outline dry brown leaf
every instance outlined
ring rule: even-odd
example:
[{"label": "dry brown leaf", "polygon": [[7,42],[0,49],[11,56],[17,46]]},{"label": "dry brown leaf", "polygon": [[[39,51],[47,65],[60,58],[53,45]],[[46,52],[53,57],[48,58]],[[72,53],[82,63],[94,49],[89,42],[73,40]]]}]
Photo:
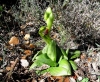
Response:
[{"label": "dry brown leaf", "polygon": [[33,77],[32,82],[37,82],[35,78],[34,79]]},{"label": "dry brown leaf", "polygon": [[26,25],[32,26],[33,24],[33,22],[27,22]]},{"label": "dry brown leaf", "polygon": [[25,35],[23,34],[26,32],[22,31],[20,33],[21,35]]},{"label": "dry brown leaf", "polygon": [[92,60],[92,58],[88,58],[88,62],[91,62]]},{"label": "dry brown leaf", "polygon": [[83,53],[80,57],[81,59],[85,59],[86,57],[85,53],[84,55]]},{"label": "dry brown leaf", "polygon": [[6,67],[6,70],[9,71],[11,70],[11,67],[7,66],[9,67]]},{"label": "dry brown leaf", "polygon": [[19,44],[19,39],[17,37],[13,36],[13,38],[12,36],[9,42],[10,45],[15,45]]},{"label": "dry brown leaf", "polygon": [[64,79],[65,80],[61,82],[70,82],[70,81],[69,77],[65,77]]},{"label": "dry brown leaf", "polygon": [[14,61],[10,61],[11,64],[14,64],[16,62]]},{"label": "dry brown leaf", "polygon": [[15,61],[10,61],[11,67],[10,65],[11,69],[15,63]]},{"label": "dry brown leaf", "polygon": [[97,53],[97,51],[93,51],[93,54],[96,55]]},{"label": "dry brown leaf", "polygon": [[77,75],[75,73],[72,77],[75,79],[77,79]]},{"label": "dry brown leaf", "polygon": [[4,58],[0,57],[0,61],[4,60],[2,59]]},{"label": "dry brown leaf", "polygon": [[24,38],[25,40],[29,40],[30,36],[30,34],[25,34]]},{"label": "dry brown leaf", "polygon": [[27,55],[25,55],[20,58],[22,59],[26,59]]},{"label": "dry brown leaf", "polygon": [[30,54],[31,56],[32,52],[31,50],[26,50],[25,49],[24,54],[29,56]]},{"label": "dry brown leaf", "polygon": [[19,27],[22,29],[25,29],[27,25],[26,24]]},{"label": "dry brown leaf", "polygon": [[63,76],[54,76],[53,79],[54,79],[58,82],[63,82],[64,78]]},{"label": "dry brown leaf", "polygon": [[56,33],[53,37],[53,39],[56,39],[57,37]]},{"label": "dry brown leaf", "polygon": [[84,63],[84,66],[88,66],[88,63]]},{"label": "dry brown leaf", "polygon": [[35,45],[30,43],[29,46],[30,49],[34,49],[35,47]]}]

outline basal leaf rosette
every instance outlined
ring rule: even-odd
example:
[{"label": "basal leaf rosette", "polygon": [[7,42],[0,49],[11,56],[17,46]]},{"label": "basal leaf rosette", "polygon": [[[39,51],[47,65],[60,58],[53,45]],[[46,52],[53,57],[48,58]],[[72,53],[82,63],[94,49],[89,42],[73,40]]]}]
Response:
[{"label": "basal leaf rosette", "polygon": [[41,74],[48,72],[49,73],[53,76],[61,76],[70,75],[72,74],[72,70],[75,71],[78,67],[76,63],[74,62],[74,58],[75,59],[80,56],[80,51],[76,50],[74,51],[70,51],[70,49],[68,49],[66,50],[58,46],[54,40],[52,40],[51,36],[50,38],[50,33],[54,18],[54,16],[50,7],[48,7],[44,15],[44,19],[47,25],[45,26],[43,26],[39,29],[39,33],[42,39],[45,41],[46,45],[43,49],[38,52],[37,53],[32,59],[33,63],[30,68],[31,69],[35,69],[35,67],[40,67],[44,65],[48,65],[50,67],[44,70],[42,70],[38,71],[42,73]]}]

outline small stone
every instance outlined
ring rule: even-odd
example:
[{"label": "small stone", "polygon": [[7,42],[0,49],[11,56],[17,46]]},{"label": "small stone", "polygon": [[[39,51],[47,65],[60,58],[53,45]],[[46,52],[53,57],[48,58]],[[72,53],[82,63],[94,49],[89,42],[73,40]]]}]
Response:
[{"label": "small stone", "polygon": [[2,73],[0,73],[0,76],[2,76]]},{"label": "small stone", "polygon": [[74,60],[77,64],[80,60],[80,58],[78,58]]},{"label": "small stone", "polygon": [[97,78],[97,76],[95,75],[91,75],[91,78],[94,80],[98,79]]},{"label": "small stone", "polygon": [[24,68],[29,66],[29,62],[25,59],[21,59],[20,62],[21,60],[21,64]]},{"label": "small stone", "polygon": [[79,75],[78,80],[81,81],[82,79],[81,75],[80,77]]},{"label": "small stone", "polygon": [[26,34],[24,37],[25,40],[29,40],[30,36],[30,34]]},{"label": "small stone", "polygon": [[46,80],[42,79],[38,82],[46,82],[44,81]]},{"label": "small stone", "polygon": [[70,77],[70,82],[76,82],[74,78],[72,77]]}]

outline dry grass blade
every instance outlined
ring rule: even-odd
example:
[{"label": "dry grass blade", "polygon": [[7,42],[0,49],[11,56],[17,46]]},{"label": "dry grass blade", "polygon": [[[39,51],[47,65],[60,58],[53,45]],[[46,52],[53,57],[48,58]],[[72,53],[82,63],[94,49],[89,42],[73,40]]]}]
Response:
[{"label": "dry grass blade", "polygon": [[14,69],[14,68],[19,60],[19,58],[17,57],[14,64],[13,65],[9,72],[7,73],[5,81],[6,80],[8,82],[11,77],[12,73]]}]

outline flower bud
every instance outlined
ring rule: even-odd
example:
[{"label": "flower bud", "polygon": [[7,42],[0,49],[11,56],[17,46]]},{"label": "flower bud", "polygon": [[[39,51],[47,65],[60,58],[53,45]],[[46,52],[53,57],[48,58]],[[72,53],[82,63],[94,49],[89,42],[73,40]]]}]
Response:
[{"label": "flower bud", "polygon": [[48,14],[51,14],[52,12],[51,8],[49,6],[46,11]]},{"label": "flower bud", "polygon": [[46,22],[47,24],[47,29],[51,30],[52,22],[50,18],[48,18]]},{"label": "flower bud", "polygon": [[49,17],[49,13],[45,12],[44,17],[45,22]]}]

